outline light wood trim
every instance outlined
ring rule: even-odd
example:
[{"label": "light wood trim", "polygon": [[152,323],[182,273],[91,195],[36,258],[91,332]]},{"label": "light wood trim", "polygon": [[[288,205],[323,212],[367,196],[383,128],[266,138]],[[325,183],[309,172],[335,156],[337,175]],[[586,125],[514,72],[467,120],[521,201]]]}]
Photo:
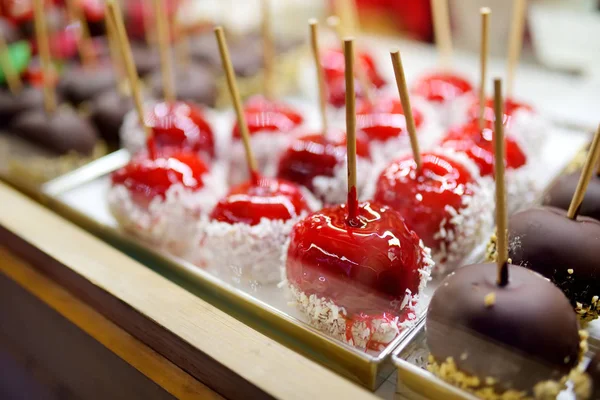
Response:
[{"label": "light wood trim", "polygon": [[[197,378],[196,372],[192,373],[187,366],[183,367],[179,362],[188,362],[189,367],[212,360],[267,394],[276,398],[295,399],[337,398],[372,399],[374,395],[250,328],[135,261],[0,182],[0,203],[7,206],[0,208],[0,225],[15,234],[72,271],[118,301],[110,305],[122,313],[131,310],[127,317],[135,320],[129,327],[136,330],[137,313],[144,318],[143,323],[151,322],[156,325],[154,341],[152,347]],[[135,336],[146,333],[147,327],[138,327]],[[167,356],[158,345],[168,348],[170,352]],[[209,386],[213,383],[200,379]],[[108,308],[101,313],[114,311]],[[23,250],[32,252],[32,247]]]},{"label": "light wood trim", "polygon": [[50,279],[45,276],[4,247],[0,246],[0,271],[30,293],[38,298],[136,369],[155,382],[172,395],[180,399],[188,399],[201,397],[207,399],[222,399],[219,395],[150,348],[142,343]]}]

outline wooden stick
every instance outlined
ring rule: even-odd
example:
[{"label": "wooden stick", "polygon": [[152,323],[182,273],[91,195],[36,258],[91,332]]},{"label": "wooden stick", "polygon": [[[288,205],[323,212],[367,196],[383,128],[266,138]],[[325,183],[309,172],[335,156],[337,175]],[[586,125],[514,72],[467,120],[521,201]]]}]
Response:
[{"label": "wooden stick", "polygon": [[273,36],[271,24],[272,24],[269,0],[261,0],[261,7],[262,17],[261,26],[263,45],[264,71],[264,94],[268,99],[272,99],[274,94],[274,78],[275,52]]},{"label": "wooden stick", "polygon": [[353,39],[349,38],[344,40],[345,74],[346,94],[346,119],[347,141],[347,157],[348,179],[348,199],[347,203],[348,211],[348,217],[347,222],[351,225],[356,225],[358,213],[358,199],[356,186],[357,184],[356,158],[356,121],[355,100],[354,75],[354,43]]},{"label": "wooden stick", "polygon": [[218,44],[222,62],[226,77],[229,90],[236,113],[238,122],[238,126],[240,131],[244,146],[250,175],[254,178],[258,176],[258,171],[257,164],[252,151],[250,141],[250,136],[237,84],[234,71],[230,57],[229,52],[223,30],[220,26],[215,28],[215,33]]},{"label": "wooden stick", "polygon": [[178,62],[186,69],[191,65],[190,54],[190,44],[189,37],[182,26],[180,19],[180,12],[182,2],[180,2],[177,13],[175,14],[174,21],[174,25],[176,36],[176,50]]},{"label": "wooden stick", "polygon": [[576,219],[585,196],[585,193],[590,180],[598,163],[600,156],[600,125],[597,130],[588,153],[577,187],[569,207],[567,215],[570,219]]},{"label": "wooden stick", "polygon": [[149,5],[149,0],[144,0],[142,6],[142,12],[144,28],[144,33],[147,46],[152,46],[156,43],[156,38],[155,36],[156,32],[154,28],[154,20],[153,15],[154,11],[153,7]]},{"label": "wooden stick", "polygon": [[66,0],[67,14],[69,15],[69,19],[78,23],[80,28],[79,36],[77,39],[77,47],[82,60],[83,66],[88,67],[97,64],[97,59],[93,45],[88,25],[80,5],[75,4],[75,0]]},{"label": "wooden stick", "polygon": [[346,35],[356,35],[360,34],[360,25],[358,17],[358,12],[355,0],[336,0],[334,5],[336,14],[339,18],[341,20],[341,24]]},{"label": "wooden stick", "polygon": [[144,110],[142,101],[138,75],[131,51],[130,43],[127,37],[123,19],[121,13],[120,9],[114,0],[107,0],[106,6],[107,8],[107,17],[112,19],[111,23],[115,28],[115,34],[122,59],[124,63],[128,78],[132,95],[137,113],[140,126],[143,128],[147,138],[151,138],[152,131],[145,121],[144,116]]},{"label": "wooden stick", "polygon": [[53,80],[50,79],[50,75],[53,74],[52,70],[47,27],[44,12],[43,0],[34,0],[34,7],[35,32],[42,64],[43,81],[44,105],[46,112],[51,113],[55,111],[57,106],[56,97]]},{"label": "wooden stick", "polygon": [[[356,76],[359,81],[362,88],[365,94],[367,101],[372,104],[374,101],[374,96],[371,82],[361,62],[357,62],[355,66],[355,70]],[[343,43],[343,38],[347,33],[343,30],[338,17],[334,16],[329,16],[327,20],[328,25],[333,29],[339,41]]]},{"label": "wooden stick", "polygon": [[107,35],[107,39],[109,46],[110,56],[115,73],[117,77],[117,90],[123,95],[128,95],[129,93],[127,86],[126,72],[124,70],[124,62],[121,56],[119,48],[117,31],[112,18],[105,18],[105,23]]},{"label": "wooden stick", "polygon": [[489,18],[491,11],[487,6],[480,9],[481,19],[481,35],[480,58],[480,77],[479,100],[479,125],[480,129],[484,129],[484,116],[486,105],[486,92],[485,88],[487,80],[487,64],[489,52]]},{"label": "wooden stick", "polygon": [[439,59],[440,65],[444,68],[450,68],[453,52],[452,38],[450,24],[450,18],[448,8],[448,0],[431,0],[431,5],[436,46],[439,54]]},{"label": "wooden stick", "polygon": [[153,0],[154,7],[154,11],[156,18],[156,22],[161,63],[161,69],[163,84],[163,92],[166,102],[171,104],[175,102],[176,98],[174,84],[173,80],[174,80],[170,46],[170,39],[169,24],[166,16],[167,12],[166,7],[166,3],[162,0]]},{"label": "wooden stick", "polygon": [[319,103],[322,123],[323,134],[327,136],[328,128],[327,109],[326,105],[327,103],[325,81],[323,67],[321,62],[318,39],[318,23],[316,19],[310,19],[309,21],[311,46],[318,84]]},{"label": "wooden stick", "polygon": [[526,0],[513,0],[513,9],[512,20],[509,39],[507,61],[507,98],[513,95],[514,79],[517,66],[519,62],[522,46],[527,6]]},{"label": "wooden stick", "polygon": [[6,78],[7,83],[10,91],[13,95],[17,95],[21,92],[23,85],[18,73],[16,72],[14,67],[13,67],[8,48],[4,35],[0,32],[0,66]]},{"label": "wooden stick", "polygon": [[508,283],[508,241],[505,182],[505,144],[503,126],[503,108],[502,85],[501,79],[497,78],[494,81],[494,106],[495,118],[494,135],[495,157],[496,214],[497,234],[497,284],[505,287]]},{"label": "wooden stick", "polygon": [[390,53],[394,71],[398,92],[400,97],[410,139],[413,155],[417,166],[417,170],[421,170],[422,161],[417,136],[416,128],[411,106],[407,84],[399,50]]}]

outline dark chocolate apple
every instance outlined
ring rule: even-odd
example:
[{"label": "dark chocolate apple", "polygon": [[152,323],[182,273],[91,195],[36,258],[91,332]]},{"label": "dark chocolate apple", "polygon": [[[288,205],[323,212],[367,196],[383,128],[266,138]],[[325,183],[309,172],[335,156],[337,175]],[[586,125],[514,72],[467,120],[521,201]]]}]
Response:
[{"label": "dark chocolate apple", "polygon": [[97,66],[80,67],[68,70],[62,77],[58,85],[58,89],[61,93],[63,98],[74,105],[78,105],[86,101],[90,100],[94,97],[105,91],[115,87],[116,83],[116,76],[112,67],[110,64],[101,64]]},{"label": "dark chocolate apple", "polygon": [[[496,264],[477,264],[461,268],[447,277],[439,286],[430,303],[426,323],[427,341],[434,363],[429,367],[434,373],[439,372],[440,365],[454,363],[458,371],[479,379],[479,383],[469,388],[475,390],[485,386],[491,387],[499,393],[509,390],[530,392],[537,383],[551,379],[558,379],[567,374],[578,362],[580,343],[577,318],[564,294],[541,275],[522,267],[509,265],[509,283],[505,286],[499,286],[496,282]],[[456,377],[445,375],[449,381]]]},{"label": "dark chocolate apple", "polygon": [[24,87],[19,94],[14,95],[7,90],[0,90],[0,126],[4,127],[10,124],[13,119],[18,115],[23,112],[34,109],[42,109],[44,102],[42,90],[34,87]]},{"label": "dark chocolate apple", "polygon": [[91,155],[98,140],[98,135],[92,124],[86,119],[81,117],[72,108],[60,108],[52,113],[46,113],[44,109],[40,108],[27,111],[20,114],[14,119],[10,126],[11,132],[48,150],[58,154],[64,154],[72,152],[76,152],[82,155]]},{"label": "dark chocolate apple", "polygon": [[111,144],[118,144],[119,140],[119,131],[125,116],[134,107],[133,102],[130,96],[124,96],[116,90],[108,90],[93,99],[90,108],[90,119],[98,131],[101,137]]},{"label": "dark chocolate apple", "polygon": [[569,219],[564,210],[551,207],[532,208],[515,214],[509,219],[509,256],[514,264],[521,265],[539,273],[549,279],[563,291],[582,318],[589,319],[597,316],[598,300],[600,293],[600,222],[588,217],[579,217],[575,220]]},{"label": "dark chocolate apple", "polygon": [[[179,100],[188,101],[213,107],[216,101],[217,93],[216,79],[212,70],[206,66],[197,64],[193,64],[186,67],[182,66],[176,66],[174,73],[175,94]],[[163,98],[163,81],[161,72],[157,70],[149,78],[150,85],[153,95],[159,98]]]},{"label": "dark chocolate apple", "polygon": [[[573,173],[561,176],[552,186],[544,197],[543,204],[549,206],[555,207],[568,210],[574,193],[578,184],[581,173],[581,170]],[[584,199],[579,210],[579,215],[589,216],[600,221],[600,176],[593,175],[588,185]]]}]

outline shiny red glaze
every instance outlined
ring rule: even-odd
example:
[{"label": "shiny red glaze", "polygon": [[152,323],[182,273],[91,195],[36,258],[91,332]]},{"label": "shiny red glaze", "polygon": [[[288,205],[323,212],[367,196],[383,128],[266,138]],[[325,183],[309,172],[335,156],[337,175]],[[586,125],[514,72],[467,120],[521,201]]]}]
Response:
[{"label": "shiny red glaze", "polygon": [[[371,105],[363,101],[360,108],[357,112],[356,120],[358,129],[365,133],[369,140],[381,141],[385,141],[407,134],[406,121],[401,103],[399,99],[384,98]],[[424,120],[423,115],[418,109],[411,107],[416,128],[420,127]]]},{"label": "shiny red glaze", "polygon": [[[338,131],[330,131],[326,136],[320,133],[311,134],[295,139],[284,153],[280,157],[277,176],[304,186],[313,191],[313,179],[318,176],[325,176],[330,177],[334,176],[335,167],[345,162],[347,147],[345,133]],[[358,157],[369,158],[369,149],[368,142],[359,136],[356,145]]]},{"label": "shiny red glaze", "polygon": [[[444,155],[425,152],[422,156],[422,170],[418,171],[414,159],[410,156],[394,161],[382,172],[377,181],[374,199],[378,202],[387,205],[400,212],[404,217],[408,226],[415,231],[427,246],[435,250],[439,249],[442,241],[434,236],[440,231],[441,224],[444,219],[448,220],[450,215],[446,209],[447,205],[458,211],[463,207],[462,202],[463,195],[473,193],[466,185],[473,182],[473,178],[467,169],[461,164]],[[451,230],[451,225],[447,224],[446,228]]]},{"label": "shiny red glaze", "polygon": [[[56,32],[49,36],[49,46],[51,55],[53,59],[57,59],[64,60],[74,58],[78,53],[77,41],[78,35],[77,31],[74,29],[66,29]],[[31,41],[33,55],[39,53],[36,39]]]},{"label": "shiny red glaze", "polygon": [[157,196],[164,198],[167,191],[173,184],[179,183],[188,189],[195,191],[201,189],[204,185],[202,175],[208,172],[208,167],[196,154],[189,152],[168,152],[162,151],[156,158],[152,159],[145,153],[138,153],[127,165],[116,171],[111,175],[112,185],[124,185],[132,194],[137,202],[148,202]]},{"label": "shiny red glaze", "polygon": [[400,305],[408,289],[413,295],[418,293],[420,282],[420,270],[423,266],[423,251],[419,245],[420,238],[406,226],[400,213],[380,204],[367,202],[358,204],[358,226],[350,226],[347,222],[347,211],[346,204],[327,208],[312,214],[295,225],[290,236],[290,244],[287,255],[286,269],[288,281],[308,296],[313,294],[331,300],[337,305],[346,309],[350,315],[392,312],[400,313]]},{"label": "shiny red glaze", "polygon": [[210,160],[215,157],[215,148],[214,137],[212,129],[206,120],[201,109],[191,104],[183,102],[177,102],[173,104],[162,102],[153,106],[151,110],[147,111],[145,115],[145,120],[148,125],[153,131],[153,138],[158,148],[174,148],[199,153],[206,154]]},{"label": "shiny red glaze", "polygon": [[[339,108],[345,106],[345,64],[343,52],[339,49],[327,49],[321,52],[321,62],[323,66],[326,84],[327,88],[328,102],[334,106]],[[374,87],[378,88],[383,86],[386,82],[379,74],[375,67],[375,64],[370,55],[362,52],[358,54],[358,59],[367,76]],[[355,79],[355,90],[357,99],[361,99],[364,95],[362,85]]]},{"label": "shiny red glaze", "polygon": [[93,22],[98,22],[104,19],[105,11],[105,5],[103,0],[80,0],[79,2],[84,12],[84,14],[87,20]]},{"label": "shiny red glaze", "polygon": [[298,216],[304,211],[309,212],[310,210],[305,198],[297,185],[284,180],[264,177],[259,177],[256,182],[252,180],[231,188],[227,196],[218,202],[211,214],[212,220],[233,224],[240,223],[251,225],[258,225],[262,218],[287,221]]},{"label": "shiny red glaze", "polygon": [[[321,51],[321,63],[323,67],[326,82],[329,82],[334,79],[340,77],[344,77],[345,67],[344,55],[342,50],[330,48],[325,50]],[[358,62],[362,63],[359,67],[363,68],[367,76],[375,87],[382,87],[386,82],[379,74],[375,66],[375,62],[369,54],[360,51],[357,55]]]},{"label": "shiny red glaze", "polygon": [[[527,104],[518,102],[510,98],[506,98],[504,104],[504,108],[503,112],[504,116],[503,121],[506,124],[516,111],[521,110],[533,112],[533,107]],[[480,101],[476,97],[467,112],[469,120],[478,120],[480,111]],[[495,121],[494,103],[493,99],[487,99],[484,110],[484,119],[488,121]]]},{"label": "shiny red glaze", "polygon": [[[442,146],[466,153],[478,166],[482,176],[489,176],[493,175],[494,169],[494,150],[492,121],[486,121],[486,128],[480,129],[477,120],[473,122],[452,130],[442,139]],[[524,165],[527,161],[526,156],[518,143],[510,134],[505,134],[505,165],[507,169],[516,169]]]},{"label": "shiny red glaze", "polygon": [[453,100],[462,95],[472,92],[473,88],[470,82],[458,75],[450,73],[438,72],[423,77],[416,82],[412,89],[412,93],[433,102],[442,103]]},{"label": "shiny red glaze", "polygon": [[[270,101],[260,96],[255,96],[250,99],[244,107],[244,111],[250,135],[263,131],[275,133],[284,132],[288,132],[303,123],[304,117],[298,112],[291,107],[281,102]],[[233,137],[237,139],[241,139],[241,134],[239,130],[237,121],[233,129]]]}]

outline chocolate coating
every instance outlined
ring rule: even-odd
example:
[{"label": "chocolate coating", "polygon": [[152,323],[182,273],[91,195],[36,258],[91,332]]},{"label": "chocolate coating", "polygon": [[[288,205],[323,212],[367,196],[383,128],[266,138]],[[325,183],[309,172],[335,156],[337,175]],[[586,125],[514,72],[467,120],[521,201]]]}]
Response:
[{"label": "chocolate coating", "polygon": [[16,116],[25,111],[35,109],[41,109],[44,103],[42,90],[31,87],[24,87],[20,93],[15,96],[10,91],[6,90],[0,91],[0,127],[8,126]]},{"label": "chocolate coating", "polygon": [[155,70],[160,68],[160,57],[157,49],[151,48],[141,43],[135,42],[131,44],[132,55],[139,75],[142,76],[146,75]]},{"label": "chocolate coating", "polygon": [[[580,341],[576,316],[564,295],[550,282],[538,274],[521,267],[509,265],[509,285],[500,288],[496,283],[496,264],[477,264],[460,268],[444,280],[435,293],[430,303],[426,322],[427,342],[433,357],[439,362],[444,362],[449,357],[453,358],[459,370],[470,375],[479,377],[483,381],[489,377],[496,379],[495,389],[499,391],[512,389],[529,391],[540,381],[559,378],[577,364]],[[495,299],[492,305],[486,304],[485,297],[494,292]]]},{"label": "chocolate coating", "polygon": [[116,90],[109,90],[94,98],[90,107],[90,119],[97,129],[99,134],[107,143],[115,145],[119,144],[119,130],[123,122],[125,115],[134,107],[133,102],[130,96],[123,96]]},{"label": "chocolate coating", "polygon": [[[214,106],[216,101],[217,93],[216,79],[211,69],[203,65],[193,64],[188,67],[179,66],[175,68],[174,75],[175,91],[177,99],[192,102],[209,106]],[[161,71],[155,71],[148,79],[153,95],[158,98],[163,98],[163,83]]]},{"label": "chocolate coating", "polygon": [[509,220],[509,256],[514,264],[521,265],[537,272],[548,278],[562,290],[574,306],[578,302],[584,305],[590,305],[593,296],[600,295],[600,222],[588,217],[578,217],[576,221],[567,218],[565,210],[549,207],[542,207],[531,209],[514,214]]},{"label": "chocolate coating", "polygon": [[[561,176],[550,189],[544,198],[543,204],[550,206],[568,210],[582,171],[578,171],[573,173]],[[600,177],[594,174],[590,181],[583,201],[579,211],[579,215],[589,216],[600,221]]]},{"label": "chocolate coating", "polygon": [[98,140],[98,136],[95,129],[88,120],[81,117],[71,108],[59,108],[54,113],[48,114],[42,109],[35,109],[20,114],[11,124],[10,129],[13,133],[20,136],[49,150],[58,154],[65,154],[74,151],[83,155],[91,155]]},{"label": "chocolate coating", "polygon": [[110,64],[102,64],[94,67],[86,68],[81,67],[69,70],[62,78],[58,85],[58,89],[61,93],[64,99],[75,105],[78,105],[93,98],[103,92],[112,88],[116,85],[116,76],[112,67]]}]

